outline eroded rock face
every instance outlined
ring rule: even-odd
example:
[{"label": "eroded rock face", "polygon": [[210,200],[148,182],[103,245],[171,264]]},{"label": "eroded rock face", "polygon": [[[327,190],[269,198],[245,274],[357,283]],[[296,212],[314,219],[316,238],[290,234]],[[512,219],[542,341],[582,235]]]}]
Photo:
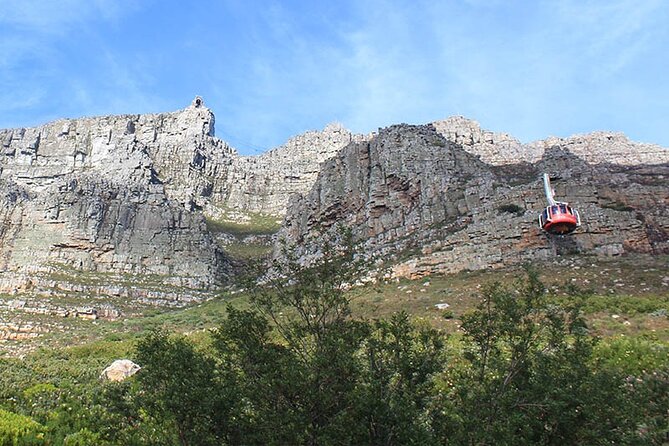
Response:
[{"label": "eroded rock face", "polygon": [[321,163],[331,158],[351,142],[364,140],[363,136],[353,134],[338,124],[330,124],[321,132],[310,131],[291,139],[285,144],[259,156],[238,157],[233,160],[226,182],[230,191],[224,202],[229,208],[281,216],[285,214],[289,198],[296,193],[306,193],[313,185],[320,170]]},{"label": "eroded rock face", "polygon": [[26,274],[60,264],[82,271],[164,275],[170,283],[192,287],[206,287],[217,281],[224,272],[225,262],[206,230],[202,215],[190,212],[188,204],[206,177],[199,172],[192,174],[188,163],[202,146],[222,158],[234,152],[220,141],[213,139],[213,116],[208,109],[193,105],[179,112],[151,115],[129,115],[57,121],[37,128],[0,131],[4,154],[0,158],[0,200],[3,204],[0,216],[0,271],[10,272],[12,276]]},{"label": "eroded rock face", "polygon": [[[321,132],[308,132],[261,156],[245,157],[214,135],[215,117],[197,96],[189,107],[173,113],[113,116],[60,120],[36,128],[0,130],[0,292],[12,292],[43,283],[52,283],[51,277],[34,277],[34,273],[51,271],[54,265],[84,272],[162,276],[165,283],[180,287],[205,288],[224,280],[229,270],[227,260],[207,230],[204,215],[215,215],[229,210],[270,214],[280,217],[284,214],[289,197],[296,192],[307,193],[315,180],[320,164],[353,140],[360,139],[339,125],[330,125]],[[118,294],[117,290],[110,289],[109,294]]]},{"label": "eroded rock face", "polygon": [[[134,288],[122,275],[159,277],[152,282],[188,288],[206,288],[225,279],[230,270],[228,261],[207,229],[204,217],[241,215],[245,212],[286,216],[283,235],[297,243],[339,223],[349,226],[369,250],[397,262],[397,274],[418,275],[431,272],[483,268],[570,252],[616,255],[633,251],[655,253],[667,252],[667,203],[669,151],[658,146],[631,142],[621,134],[601,133],[523,144],[509,135],[485,131],[475,122],[458,116],[423,126],[394,125],[373,137],[355,135],[337,124],[295,137],[282,146],[260,156],[244,157],[214,134],[215,117],[198,96],[188,108],[172,113],[113,116],[56,121],[33,129],[0,130],[0,292],[18,292],[31,288],[43,294],[55,289],[74,290],[87,284],[57,285],[53,274],[39,275],[53,270],[114,274],[114,286],[94,283],[95,294],[134,295],[163,302],[188,302],[193,300],[176,289],[160,294],[121,291],[119,287]],[[583,228],[571,237],[549,238],[536,228],[536,216],[545,203],[539,177],[545,170],[553,176],[558,198],[571,202],[583,213]]]},{"label": "eroded rock face", "polygon": [[[395,275],[415,277],[432,273],[496,267],[569,253],[619,255],[628,252],[669,253],[669,165],[665,162],[668,151],[662,148],[657,156],[652,155],[655,145],[647,151],[634,151],[639,146],[622,138],[609,139],[604,133],[530,145],[526,158],[533,162],[518,163],[525,148],[510,137],[487,134],[469,125],[467,133],[461,130],[447,131],[440,125],[413,126],[401,125],[385,129],[368,142],[352,144],[326,163],[310,193],[294,201],[289,208],[282,235],[299,246],[305,238],[316,237],[339,222],[351,229],[367,251],[393,261]],[[571,236],[547,236],[537,226],[537,216],[546,204],[540,179],[542,172],[550,172],[559,199],[570,202],[581,211],[584,226]],[[600,162],[609,156],[609,150],[614,163]]]},{"label": "eroded rock face", "polygon": [[459,116],[455,116],[431,123],[435,129],[449,141],[457,144],[470,153],[480,156],[481,160],[492,165],[503,165],[524,162],[538,162],[546,151],[554,147],[560,147],[579,158],[591,164],[609,163],[623,165],[654,164],[669,163],[669,150],[657,145],[630,141],[624,134],[613,132],[595,132],[583,135],[575,135],[568,138],[552,137],[525,145],[508,134],[486,131],[475,121]]}]

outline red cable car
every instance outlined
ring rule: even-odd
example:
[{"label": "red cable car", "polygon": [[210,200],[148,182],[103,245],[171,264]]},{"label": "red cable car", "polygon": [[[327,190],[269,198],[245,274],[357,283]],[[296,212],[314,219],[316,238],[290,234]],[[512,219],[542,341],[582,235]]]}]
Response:
[{"label": "red cable car", "polygon": [[550,185],[550,179],[548,175],[544,173],[543,178],[545,194],[549,204],[539,216],[539,225],[541,229],[549,233],[560,235],[568,234],[572,232],[581,225],[580,216],[577,210],[570,207],[567,203],[555,201],[553,197],[554,193]]}]

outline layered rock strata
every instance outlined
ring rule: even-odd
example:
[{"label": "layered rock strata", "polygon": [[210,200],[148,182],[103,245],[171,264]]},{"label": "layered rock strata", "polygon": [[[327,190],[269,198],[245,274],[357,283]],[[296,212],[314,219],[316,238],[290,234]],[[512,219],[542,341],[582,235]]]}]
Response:
[{"label": "layered rock strata", "polygon": [[[282,236],[299,246],[306,239],[320,236],[338,223],[350,227],[367,252],[392,260],[396,275],[417,276],[438,272],[453,272],[465,269],[479,269],[549,258],[566,253],[616,255],[632,252],[659,254],[669,252],[669,167],[666,149],[631,143],[624,138],[597,134],[531,145],[523,158],[526,147],[506,135],[478,135],[475,127],[468,127],[469,134],[462,131],[462,119],[445,123],[422,126],[399,125],[384,129],[370,141],[352,144],[326,163],[312,190],[289,206]],[[569,201],[581,211],[583,227],[571,236],[548,236],[537,227],[537,216],[546,204],[540,179],[542,171],[550,173],[559,199]],[[609,158],[616,162],[601,162]]]},{"label": "layered rock strata", "polygon": [[163,276],[165,284],[178,287],[199,288],[222,282],[229,271],[228,262],[205,225],[204,215],[212,216],[227,212],[272,214],[281,217],[291,194],[308,191],[315,180],[321,162],[358,137],[338,125],[331,125],[321,132],[308,132],[289,141],[285,145],[260,156],[245,157],[214,135],[215,117],[197,96],[189,108],[171,113],[113,116],[60,120],[36,128],[0,130],[0,292],[12,292],[42,283],[51,283],[50,272],[63,266],[79,271],[105,274],[154,275]]},{"label": "layered rock strata", "polygon": [[57,121],[37,128],[0,131],[3,153],[0,159],[0,200],[3,204],[0,225],[0,270],[26,276],[57,263],[82,271],[164,275],[169,283],[193,287],[209,286],[222,271],[224,263],[205,227],[203,216],[191,212],[183,205],[201,181],[200,177],[189,174],[188,164],[181,164],[184,157],[205,144],[213,131],[213,116],[206,110],[194,105],[181,112],[153,115],[104,117]]},{"label": "layered rock strata", "polygon": [[329,124],[322,132],[310,131],[291,139],[285,144],[259,156],[237,157],[233,160],[225,182],[229,189],[229,194],[222,200],[228,208],[281,216],[285,214],[288,202],[293,193],[307,193],[314,184],[322,163],[337,154],[340,150],[351,142],[362,141],[365,137],[351,133],[339,124]]},{"label": "layered rock strata", "polygon": [[[629,252],[667,252],[667,170],[669,151],[654,145],[633,143],[620,134],[602,132],[562,139],[555,138],[524,145],[510,135],[485,131],[475,122],[458,116],[424,126],[393,126],[372,137],[357,136],[337,124],[293,138],[284,145],[259,156],[245,157],[215,135],[215,117],[198,96],[188,108],[172,113],[114,116],[56,121],[37,128],[0,130],[0,293],[32,288],[48,294],[60,269],[113,275],[115,283],[128,282],[122,277],[161,276],[160,283],[179,288],[163,301],[186,302],[192,299],[178,291],[184,288],[206,288],[224,279],[231,269],[216,240],[227,240],[224,233],[212,238],[204,217],[242,218],[249,213],[269,214],[280,218],[287,213],[283,235],[297,242],[339,222],[352,227],[358,239],[376,254],[389,256],[412,271],[448,271],[459,268],[479,268],[554,255],[566,251],[614,254]],[[572,237],[548,238],[537,229],[534,220],[544,201],[538,178],[543,170],[562,179],[555,182],[558,198],[570,201],[583,213],[584,227]],[[109,285],[109,295],[118,295],[117,285]],[[104,294],[104,286],[97,284],[95,294]]]},{"label": "layered rock strata", "polygon": [[623,165],[654,164],[669,163],[669,150],[658,145],[630,141],[623,133],[599,131],[583,135],[576,135],[566,138],[550,137],[546,139],[526,144],[505,133],[498,133],[485,130],[475,121],[459,116],[455,116],[431,123],[436,131],[449,141],[459,145],[465,150],[480,157],[482,161],[492,165],[503,165],[524,162],[538,162],[546,151],[554,147],[560,147],[579,158],[591,164],[609,163]]}]

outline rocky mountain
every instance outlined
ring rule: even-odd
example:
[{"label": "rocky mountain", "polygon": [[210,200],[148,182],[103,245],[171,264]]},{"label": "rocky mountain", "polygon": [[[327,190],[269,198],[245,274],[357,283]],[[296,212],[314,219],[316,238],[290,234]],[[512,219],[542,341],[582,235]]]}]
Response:
[{"label": "rocky mountain", "polygon": [[320,164],[333,156],[351,142],[365,140],[365,136],[353,134],[338,124],[330,124],[322,131],[310,131],[291,139],[286,143],[259,156],[235,157],[226,179],[222,183],[229,187],[227,196],[223,197],[223,201],[229,208],[274,215],[282,217],[285,213],[289,198],[296,193],[305,193],[309,191],[320,171]]},{"label": "rocky mountain", "polygon": [[138,277],[159,277],[162,284],[189,289],[205,288],[224,280],[229,271],[228,260],[208,230],[205,217],[220,216],[232,211],[282,215],[289,196],[297,192],[307,192],[315,179],[320,163],[357,137],[338,125],[331,125],[321,132],[310,132],[292,139],[284,146],[257,157],[245,157],[214,135],[214,115],[197,96],[188,108],[173,113],[113,116],[59,120],[36,128],[0,130],[0,291],[13,293],[27,289],[42,289],[49,293],[65,286],[53,277],[87,272],[123,276],[126,287]]},{"label": "rocky mountain", "polygon": [[[322,236],[338,224],[349,227],[368,253],[390,260],[395,275],[413,277],[439,272],[482,269],[551,258],[558,254],[575,253],[611,256],[632,252],[659,254],[669,252],[669,151],[658,146],[631,142],[621,134],[597,133],[565,139],[552,138],[525,146],[508,135],[482,131],[475,122],[458,117],[422,126],[397,125],[382,130],[370,140],[351,144],[325,163],[312,191],[290,203],[282,235],[300,247],[306,239]],[[546,171],[555,179],[554,186],[560,199],[571,203],[580,210],[584,225],[570,236],[549,236],[538,229],[537,218],[545,203],[540,177]]]},{"label": "rocky mountain", "polygon": [[[187,302],[197,291],[222,283],[233,273],[225,243],[252,243],[225,234],[225,223],[243,224],[255,216],[284,218],[281,235],[297,244],[341,223],[348,225],[368,250],[393,262],[396,274],[413,276],[437,272],[485,268],[572,252],[614,255],[630,252],[668,253],[669,214],[668,179],[669,151],[657,146],[630,142],[621,134],[600,133],[522,144],[509,135],[483,131],[476,122],[457,117],[422,126],[396,125],[369,136],[356,135],[336,124],[295,137],[282,146],[259,156],[240,156],[235,149],[215,136],[215,118],[198,96],[188,108],[171,113],[66,119],[29,129],[0,130],[0,292],[15,293],[28,290],[37,295],[52,295],[64,290],[132,297],[162,302]],[[544,170],[556,178],[557,197],[572,202],[583,213],[584,227],[571,237],[548,237],[538,229],[535,220],[545,201],[538,178]],[[86,283],[71,284],[83,274],[95,275]],[[156,285],[154,290],[139,292],[147,280]]]}]

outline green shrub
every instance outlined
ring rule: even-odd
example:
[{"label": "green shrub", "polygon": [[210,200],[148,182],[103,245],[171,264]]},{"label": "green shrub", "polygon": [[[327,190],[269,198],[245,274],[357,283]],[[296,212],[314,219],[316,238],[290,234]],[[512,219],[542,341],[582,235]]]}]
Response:
[{"label": "green shrub", "polygon": [[99,435],[90,431],[90,430],[86,428],[82,428],[82,429],[72,434],[67,435],[64,439],[63,444],[65,446],[86,446],[101,445],[102,443]]},{"label": "green shrub", "polygon": [[624,203],[617,201],[615,201],[610,203],[606,203],[601,206],[603,208],[609,209],[621,212],[627,212],[634,211],[634,208],[629,206]]},{"label": "green shrub", "polygon": [[608,339],[599,343],[596,348],[594,358],[598,368],[607,369],[616,369],[625,374],[632,375],[638,375],[646,372],[663,368],[669,368],[669,345],[641,338],[632,338],[624,337],[620,338]]},{"label": "green shrub", "polygon": [[27,445],[25,446],[43,444],[44,430],[44,426],[29,417],[7,411],[0,409],[0,445],[6,446]]},{"label": "green shrub", "polygon": [[448,319],[453,319],[455,316],[452,310],[447,310],[449,309],[442,311],[442,317],[445,319],[450,320]]},{"label": "green shrub", "polygon": [[585,296],[583,309],[585,313],[594,313],[603,311],[614,312],[628,315],[643,314],[650,314],[665,309],[669,306],[669,297],[651,296],[652,297],[638,296],[627,296],[613,295],[609,296],[597,295]]}]

